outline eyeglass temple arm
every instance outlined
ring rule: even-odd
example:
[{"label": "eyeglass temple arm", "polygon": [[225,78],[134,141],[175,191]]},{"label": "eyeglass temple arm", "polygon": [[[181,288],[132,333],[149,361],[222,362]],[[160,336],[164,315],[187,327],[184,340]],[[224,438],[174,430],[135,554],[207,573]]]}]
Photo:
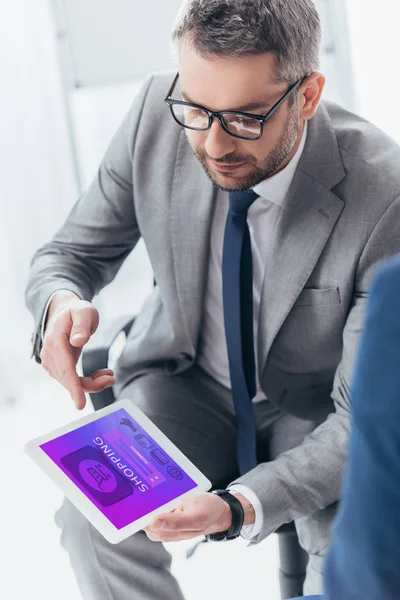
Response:
[{"label": "eyeglass temple arm", "polygon": [[294,91],[300,87],[300,86],[305,80],[305,79],[309,76],[307,75],[293,84],[286,93],[271,109],[264,117],[264,123],[270,119]]},{"label": "eyeglass temple arm", "polygon": [[175,77],[170,89],[169,90],[165,98],[165,100],[169,99],[171,97],[174,90],[176,86],[177,82],[179,78],[179,71]]}]

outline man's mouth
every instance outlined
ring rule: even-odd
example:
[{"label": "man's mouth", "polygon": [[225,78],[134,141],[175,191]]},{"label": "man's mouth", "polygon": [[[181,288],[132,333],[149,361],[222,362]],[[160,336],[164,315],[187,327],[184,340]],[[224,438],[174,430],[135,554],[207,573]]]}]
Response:
[{"label": "man's mouth", "polygon": [[231,172],[236,170],[242,167],[246,164],[245,162],[235,163],[220,163],[212,161],[212,166],[216,169],[221,172]]}]

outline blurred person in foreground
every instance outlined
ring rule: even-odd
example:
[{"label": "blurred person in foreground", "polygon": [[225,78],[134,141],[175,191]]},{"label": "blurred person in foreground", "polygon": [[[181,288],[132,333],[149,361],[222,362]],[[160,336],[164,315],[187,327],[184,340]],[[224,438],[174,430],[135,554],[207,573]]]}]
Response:
[{"label": "blurred person in foreground", "polygon": [[[150,76],[110,145],[93,183],[78,201],[61,230],[35,255],[26,299],[35,319],[34,356],[70,393],[79,410],[85,406],[85,393],[114,385],[116,397],[130,397],[205,474],[216,488],[229,489],[228,494],[203,493],[187,501],[161,525],[160,521],[116,546],[109,544],[66,499],[55,518],[62,531],[61,542],[68,551],[84,598],[175,600],[183,596],[170,571],[170,557],[160,542],[209,535],[213,540],[235,539],[239,534],[257,544],[287,522],[295,521],[301,544],[309,555],[305,591],[321,593],[323,565],[340,491],[350,428],[350,384],[371,276],[380,261],[400,251],[400,150],[395,143],[370,123],[332,103],[320,101],[326,79],[319,71],[320,19],[312,0],[185,0],[172,36],[179,56],[179,72]],[[85,379],[76,373],[77,360],[100,320],[91,300],[113,277],[141,237],[145,241],[157,285],[134,324],[114,374],[106,368]]]},{"label": "blurred person in foreground", "polygon": [[381,268],[374,280],[368,305],[364,333],[362,337],[352,390],[352,431],[350,436],[348,464],[345,476],[340,509],[333,530],[333,542],[327,557],[324,578],[325,595],[308,597],[317,600],[398,600],[400,596],[400,576],[399,559],[400,537],[400,312],[399,308],[400,288],[400,255]]}]

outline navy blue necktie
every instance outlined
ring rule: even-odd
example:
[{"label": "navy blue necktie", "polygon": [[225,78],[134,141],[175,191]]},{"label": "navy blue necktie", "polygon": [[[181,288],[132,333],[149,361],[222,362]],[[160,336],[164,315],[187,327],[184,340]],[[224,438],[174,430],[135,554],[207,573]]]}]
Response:
[{"label": "navy blue necktie", "polygon": [[230,192],[229,197],[230,208],[227,219],[225,232],[222,269],[223,279],[223,302],[225,327],[233,401],[236,413],[237,429],[237,457],[240,474],[244,474],[257,465],[256,446],[256,431],[252,400],[256,394],[255,365],[253,325],[253,277],[251,243],[247,219],[247,214],[250,207],[259,196],[253,191],[246,192]]}]

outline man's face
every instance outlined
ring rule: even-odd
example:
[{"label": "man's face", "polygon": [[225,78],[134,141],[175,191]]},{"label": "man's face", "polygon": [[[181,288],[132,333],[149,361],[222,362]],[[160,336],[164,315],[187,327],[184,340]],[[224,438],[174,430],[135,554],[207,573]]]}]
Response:
[{"label": "man's face", "polygon": [[[299,143],[303,124],[297,103],[292,104],[286,101],[264,127],[264,133],[260,140],[253,141],[243,140],[231,136],[223,130],[217,119],[214,119],[211,129],[207,131],[186,130],[189,141],[196,156],[213,182],[219,187],[231,191],[247,190],[279,171],[287,164],[294,154]],[[275,56],[271,53],[241,59],[212,57],[206,59],[200,56],[189,42],[183,41],[180,50],[180,85],[183,100],[201,105],[213,111],[235,110],[257,114],[266,114],[272,107],[288,90],[288,85],[274,83],[274,76],[276,72]],[[298,95],[294,92],[293,99]]]}]

